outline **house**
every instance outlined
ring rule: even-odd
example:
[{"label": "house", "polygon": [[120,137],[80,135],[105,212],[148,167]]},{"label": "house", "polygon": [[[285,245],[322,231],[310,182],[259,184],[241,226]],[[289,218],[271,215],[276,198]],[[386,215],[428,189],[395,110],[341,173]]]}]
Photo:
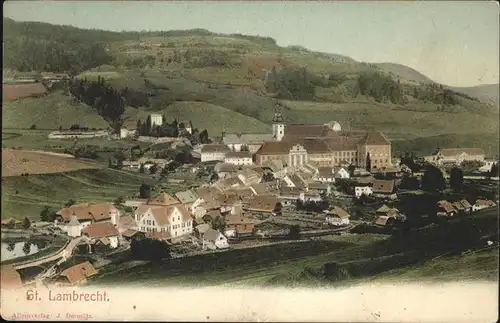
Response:
[{"label": "house", "polygon": [[139,161],[123,161],[122,164],[124,168],[128,168],[132,170],[140,170],[141,164]]},{"label": "house", "polygon": [[367,185],[365,186],[355,186],[355,197],[359,198],[360,197],[363,195],[367,196],[371,196],[373,194],[372,187],[371,187]]},{"label": "house", "polygon": [[317,193],[327,195],[327,196],[331,194],[331,188],[330,184],[326,183],[314,182],[307,184],[308,188],[308,191]]},{"label": "house", "polygon": [[377,179],[373,181],[373,185],[372,190],[373,194],[380,197],[388,197],[393,199],[396,198],[395,189],[395,181],[393,180],[377,180]]},{"label": "house", "polygon": [[239,152],[246,147],[251,154],[255,153],[265,142],[274,140],[272,133],[256,134],[238,134],[233,133],[229,134],[223,134],[223,143],[229,147],[232,151]]},{"label": "house", "polygon": [[219,162],[221,163],[217,163],[214,167],[214,170],[220,178],[224,179],[225,178],[229,177],[237,173],[239,167],[237,165],[225,163]]},{"label": "house", "polygon": [[106,203],[92,204],[85,203],[81,204],[77,204],[63,208],[56,213],[57,214],[56,225],[71,236],[75,237],[80,235],[83,230],[91,224],[100,223],[111,223],[113,227],[118,224],[118,220],[120,216],[120,213],[114,205],[110,203]]},{"label": "house", "polygon": [[483,162],[483,166],[481,166],[478,170],[481,172],[490,172],[492,168],[495,163],[498,163],[498,161],[490,159],[485,159]]},{"label": "house", "polygon": [[226,154],[230,152],[231,151],[229,147],[225,145],[217,144],[205,144],[201,149],[201,162],[216,161],[224,161]]},{"label": "house", "polygon": [[252,155],[249,151],[236,151],[232,152],[228,152],[225,156],[224,161],[224,163],[235,165],[251,165],[253,164]]},{"label": "house", "polygon": [[81,236],[81,232],[83,228],[76,215],[73,215],[70,221],[66,224],[65,229],[69,237],[77,237]]},{"label": "house", "polygon": [[255,197],[249,201],[248,205],[243,207],[247,211],[256,212],[269,213],[275,215],[281,215],[281,211],[282,205],[276,197],[272,195],[260,195]]},{"label": "house", "polygon": [[100,223],[93,223],[89,225],[82,229],[82,235],[87,236],[92,239],[94,243],[100,242],[105,245],[109,245],[112,248],[117,248],[119,245],[119,233],[115,226],[109,222],[102,222]]},{"label": "house", "polygon": [[2,228],[17,228],[21,227],[22,223],[22,221],[12,218],[6,218],[8,219],[1,220],[1,224]]},{"label": "house", "polygon": [[136,238],[142,236],[144,237],[145,236],[143,232],[138,231],[134,229],[128,229],[122,232],[121,233],[122,238],[128,241]]},{"label": "house", "polygon": [[162,233],[162,232],[170,234],[171,237],[178,237],[191,234],[193,229],[193,221],[187,208],[182,204],[178,203],[173,205],[154,205],[146,204],[139,207],[136,211],[136,220],[138,224],[139,231],[143,232]]},{"label": "house", "polygon": [[227,239],[223,234],[216,230],[209,228],[206,232],[201,235],[202,243],[203,241],[203,249],[207,248],[212,250],[219,249],[224,249],[229,248],[229,245]]},{"label": "house", "polygon": [[252,235],[254,230],[255,222],[254,220],[245,217],[241,215],[230,215],[226,217],[226,229],[224,233],[228,237],[241,236],[245,236]]},{"label": "house", "polygon": [[491,207],[495,207],[496,205],[493,201],[489,200],[486,200],[478,199],[472,207],[472,211],[474,212],[479,210]]},{"label": "house", "polygon": [[87,279],[97,274],[97,270],[90,264],[91,263],[87,261],[82,263],[75,265],[62,271],[59,276],[56,280],[56,286],[69,286],[82,285],[87,283]]},{"label": "house", "polygon": [[266,183],[257,183],[255,184],[251,184],[249,187],[255,195],[267,195],[271,193],[272,191],[271,187]]},{"label": "house", "polygon": [[326,213],[325,222],[325,223],[337,226],[341,226],[348,225],[350,216],[348,212],[341,208],[337,206],[334,206],[331,210],[324,212]]},{"label": "house", "polygon": [[405,216],[401,214],[399,210],[396,208],[391,208],[384,204],[380,208],[376,210],[376,215],[379,216],[385,216],[390,217],[396,219],[405,220]]},{"label": "house", "polygon": [[256,170],[248,168],[242,170],[237,173],[237,178],[246,186],[259,183],[261,182],[263,174],[260,172]]},{"label": "house", "polygon": [[192,190],[185,190],[187,191],[183,191],[175,193],[175,197],[180,201],[180,203],[184,204],[189,211],[192,212],[192,207],[195,202],[199,199],[198,195]]},{"label": "house", "polygon": [[385,227],[389,227],[394,225],[395,221],[396,220],[392,217],[386,216],[380,216],[376,219],[375,224],[378,226]]},{"label": "house", "polygon": [[465,208],[461,202],[460,201],[456,201],[451,203],[453,207],[457,210],[458,213],[465,213]]},{"label": "house", "polygon": [[137,230],[138,228],[137,223],[132,215],[124,215],[119,218],[117,229],[118,229],[119,233],[123,233],[124,231],[131,230]]},{"label": "house", "polygon": [[151,113],[153,114],[150,114],[150,125],[151,127],[156,126],[161,126],[163,123],[163,118],[162,114],[155,113]]},{"label": "house", "polygon": [[215,183],[215,187],[219,189],[221,191],[233,188],[244,187],[245,185],[239,178],[238,176],[232,176],[219,181]]},{"label": "house", "polygon": [[479,148],[451,148],[449,149],[440,149],[433,154],[429,156],[425,156],[424,159],[426,161],[433,164],[440,165],[447,163],[460,164],[464,161],[484,161],[485,157],[485,153],[483,149]]},{"label": "house", "polygon": [[334,169],[330,167],[319,167],[317,173],[314,174],[314,179],[319,181],[323,183],[331,183],[335,182],[335,176]]},{"label": "house", "polygon": [[445,200],[442,200],[437,203],[438,210],[437,213],[438,217],[439,216],[451,217],[456,215],[457,214],[457,210],[455,208],[453,204]]},{"label": "house", "polygon": [[181,203],[180,202],[179,200],[164,192],[159,194],[152,199],[149,200],[145,203],[148,205],[163,206],[167,206],[177,204]]},{"label": "house", "polygon": [[8,264],[10,265],[3,265],[0,270],[1,277],[0,278],[0,283],[1,281],[0,287],[2,290],[9,289],[13,290],[15,289],[19,289],[23,287],[23,283],[21,279],[21,277],[19,273],[14,267],[15,266]]},{"label": "house", "polygon": [[345,168],[341,167],[342,168],[335,169],[335,178],[342,179],[346,179],[350,178],[350,174],[349,173]]},{"label": "house", "polygon": [[472,206],[467,200],[463,199],[461,200],[460,201],[460,202],[464,208],[464,212],[466,213],[470,213],[472,210]]},{"label": "house", "polygon": [[134,129],[121,128],[120,131],[120,138],[122,139],[132,137],[136,135],[137,131],[138,130]]}]

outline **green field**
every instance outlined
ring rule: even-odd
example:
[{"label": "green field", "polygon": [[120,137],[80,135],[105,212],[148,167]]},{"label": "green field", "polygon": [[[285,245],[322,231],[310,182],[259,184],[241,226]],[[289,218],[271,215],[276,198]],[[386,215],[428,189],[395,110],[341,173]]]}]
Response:
[{"label": "green field", "polygon": [[[157,112],[165,115],[168,122],[172,122],[175,118],[179,121],[190,120],[195,128],[201,129],[207,129],[209,135],[216,136],[220,135],[221,131],[246,133],[247,132],[255,132],[259,133],[266,132],[271,132],[271,127],[263,122],[256,119],[237,112],[232,111],[228,109],[208,103],[200,102],[176,102]],[[135,120],[140,119],[144,122],[151,111],[147,111],[134,109],[129,109],[127,112],[129,120]]]},{"label": "green field", "polygon": [[[249,285],[272,286],[277,285],[296,286],[300,285],[313,286],[338,285],[395,279],[412,281],[454,279],[464,279],[497,280],[498,247],[491,250],[480,251],[486,244],[478,240],[482,235],[498,233],[496,209],[492,209],[421,229],[413,229],[399,235],[387,236],[372,234],[349,234],[341,236],[333,236],[326,240],[307,241],[246,249],[237,249],[224,252],[171,260],[161,264],[149,264],[130,268],[127,263],[108,267],[93,283],[101,285],[121,284],[124,280],[133,285],[240,285]],[[342,274],[327,277],[324,273],[325,263],[336,263]],[[469,249],[479,250],[465,255],[460,253]]]},{"label": "green field", "polygon": [[[37,149],[58,152],[63,152],[65,148],[70,148],[75,145],[75,139],[49,139],[48,135],[51,131],[35,130],[6,129],[2,129],[2,148],[8,148]],[[132,140],[111,140],[104,138],[90,138],[86,139],[77,139],[76,144],[78,146],[90,145],[98,147],[100,149],[111,149],[115,148],[126,149],[137,145],[146,146],[147,144]]]},{"label": "green field", "polygon": [[139,186],[143,182],[151,184],[155,182],[152,178],[146,175],[110,169],[96,169],[92,170],[82,170],[64,173],[36,175],[2,178],[2,218],[14,217],[20,219],[27,217],[31,219],[37,219],[45,204],[56,209],[61,208],[70,198],[78,202],[95,202],[112,201],[118,197],[127,197],[138,193]]},{"label": "green field", "polygon": [[90,128],[100,128],[107,129],[109,124],[90,107],[83,104],[72,103],[69,97],[58,91],[39,98],[27,98],[4,104],[2,110],[2,128],[28,129],[31,125],[35,125],[39,129],[57,129],[61,127],[68,129],[71,125],[76,124]]}]

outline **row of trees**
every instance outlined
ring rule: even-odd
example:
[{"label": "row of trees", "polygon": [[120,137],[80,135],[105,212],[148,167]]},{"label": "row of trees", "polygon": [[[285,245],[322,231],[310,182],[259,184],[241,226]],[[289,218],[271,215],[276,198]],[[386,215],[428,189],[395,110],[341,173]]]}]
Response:
[{"label": "row of trees", "polygon": [[307,201],[303,201],[297,198],[296,203],[296,210],[300,211],[301,210],[309,211],[314,212],[321,212],[329,208],[329,204],[328,201],[324,200],[318,201],[313,201],[309,200]]},{"label": "row of trees", "polygon": [[103,78],[99,77],[97,81],[89,81],[86,79],[83,80],[74,78],[69,85],[69,91],[73,97],[95,109],[97,113],[110,123],[117,132],[122,125],[122,116],[125,110],[125,101],[121,93],[105,83]]},{"label": "row of trees", "polygon": [[402,87],[399,81],[394,81],[391,76],[377,72],[362,72],[357,79],[357,86],[360,94],[374,98],[376,102],[389,101],[396,104],[402,104],[406,102]]},{"label": "row of trees", "polygon": [[283,71],[278,72],[274,66],[266,80],[266,89],[268,92],[277,93],[278,98],[297,100],[310,100],[314,98],[315,94],[315,85],[313,82],[314,77],[304,68],[298,69],[297,70]]}]

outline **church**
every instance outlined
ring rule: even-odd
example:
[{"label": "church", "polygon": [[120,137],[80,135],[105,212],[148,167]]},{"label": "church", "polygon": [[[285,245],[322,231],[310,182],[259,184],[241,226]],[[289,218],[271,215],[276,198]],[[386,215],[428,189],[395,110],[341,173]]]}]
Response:
[{"label": "church", "polygon": [[[372,168],[391,167],[391,143],[381,132],[373,131],[343,131],[340,124],[335,121],[324,124],[287,124],[284,120],[281,110],[277,108],[274,113],[272,129],[272,134],[253,134],[239,135],[231,134],[223,136],[223,142],[233,150],[239,152],[245,145],[251,153],[255,154],[255,163],[261,165],[267,161],[278,160],[289,167],[299,167],[305,164],[309,164],[319,167],[325,167],[346,166],[351,164],[365,168],[368,155],[371,161]],[[245,136],[254,139],[258,139],[248,143],[240,139]]]}]

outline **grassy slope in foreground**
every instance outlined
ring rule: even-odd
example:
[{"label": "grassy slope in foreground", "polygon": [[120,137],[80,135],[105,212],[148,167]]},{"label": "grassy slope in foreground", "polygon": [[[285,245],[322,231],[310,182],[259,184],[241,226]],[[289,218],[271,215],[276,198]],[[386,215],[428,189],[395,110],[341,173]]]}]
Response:
[{"label": "grassy slope in foreground", "polygon": [[80,103],[72,103],[68,95],[64,95],[61,91],[57,91],[38,98],[27,98],[8,103],[3,106],[2,125],[3,128],[9,128],[26,129],[34,124],[39,129],[58,129],[59,127],[68,128],[73,124],[77,124],[91,128],[108,128],[108,123],[101,117],[90,107]]},{"label": "grassy slope in foreground", "polygon": [[37,219],[44,205],[48,205],[58,209],[71,198],[79,202],[94,202],[111,201],[120,196],[129,196],[137,193],[141,182],[152,184],[153,180],[148,176],[109,169],[96,169],[94,170],[81,170],[65,173],[36,175],[2,178],[2,218],[14,217],[21,219],[25,217]]},{"label": "grassy slope in foreground", "polygon": [[[155,286],[176,284],[189,285],[233,285],[292,286],[296,285],[315,286],[337,285],[361,283],[370,280],[386,280],[393,277],[415,281],[426,280],[462,279],[497,280],[498,247],[490,251],[480,251],[464,256],[460,252],[474,247],[483,246],[486,242],[479,242],[479,238],[490,233],[498,232],[496,209],[478,211],[474,215],[460,217],[444,223],[410,231],[403,234],[390,237],[372,234],[349,234],[342,236],[334,236],[326,241],[309,241],[256,248],[233,250],[226,252],[172,260],[162,264],[154,265],[148,264],[115,272],[116,268],[108,268],[92,284],[107,285],[120,284],[125,280],[130,284]],[[323,274],[323,264],[334,262],[347,271],[347,275],[332,279],[326,278]]]}]

